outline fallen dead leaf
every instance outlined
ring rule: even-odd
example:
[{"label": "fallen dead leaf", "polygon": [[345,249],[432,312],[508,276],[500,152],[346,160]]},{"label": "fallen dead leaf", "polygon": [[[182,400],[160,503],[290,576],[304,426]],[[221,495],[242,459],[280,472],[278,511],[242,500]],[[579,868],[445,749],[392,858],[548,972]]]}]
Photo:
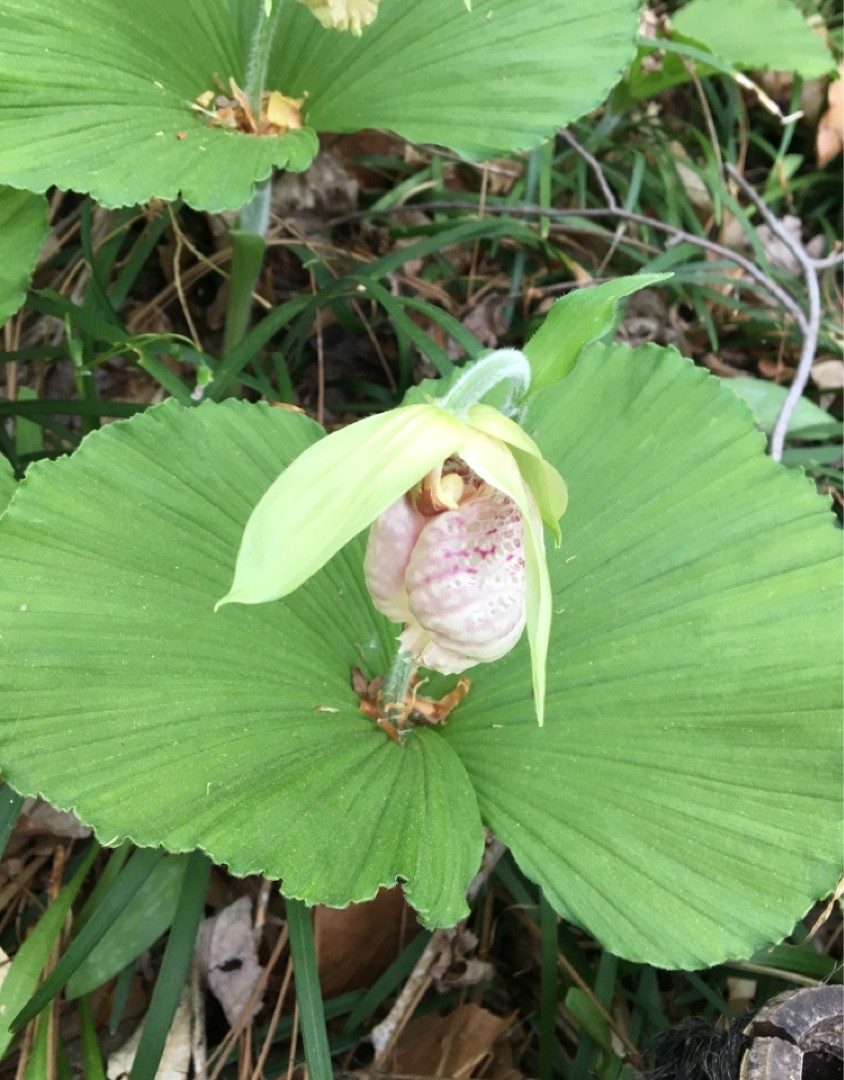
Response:
[{"label": "fallen dead leaf", "polygon": [[339,909],[317,907],[315,913],[315,929],[318,945],[319,969],[322,992],[326,999],[373,984],[420,929],[399,888],[380,890],[372,900]]},{"label": "fallen dead leaf", "polygon": [[[155,1080],[187,1080],[191,1056],[191,1016],[187,986],[183,991],[179,1004],[166,1040],[160,1063],[155,1075]],[[107,1080],[127,1080],[131,1072],[144,1024],[140,1024],[122,1047],[109,1056],[107,1067]]]},{"label": "fallen dead leaf", "polygon": [[494,965],[469,954],[474,952],[478,944],[478,937],[465,927],[458,927],[445,932],[446,945],[431,972],[437,990],[444,992],[459,987],[471,986],[488,980],[494,975]]},{"label": "fallen dead leaf", "polygon": [[[754,229],[772,265],[776,268],[790,274],[797,275],[801,273],[801,266],[794,254],[785,242],[773,233],[769,225],[763,224]],[[794,215],[785,215],[780,222],[782,228],[800,244],[801,241],[802,224],[800,218]]]},{"label": "fallen dead leaf", "polygon": [[486,1080],[522,1080],[523,1076],[520,1070],[516,1068],[512,1044],[508,1041],[497,1043],[493,1048],[491,1061],[485,1072]]},{"label": "fallen dead leaf", "polygon": [[764,378],[769,379],[776,383],[786,383],[791,381],[795,374],[795,369],[785,364],[780,360],[773,360],[763,356],[758,362],[758,368],[759,372]]},{"label": "fallen dead leaf", "polygon": [[690,201],[695,208],[706,215],[710,214],[713,209],[712,195],[708,186],[699,173],[684,163],[684,159],[689,160],[689,156],[682,144],[676,141],[669,143],[669,148],[675,156],[674,166],[681,183]]},{"label": "fallen dead leaf", "polygon": [[[200,972],[206,979],[209,988],[219,1000],[227,1020],[231,1026],[238,1020],[263,970],[257,959],[253,932],[252,903],[248,896],[243,896],[200,924],[196,946],[196,957]],[[263,1001],[260,997],[254,1007],[253,1016],[258,1012]]]},{"label": "fallen dead leaf", "polygon": [[475,1004],[463,1004],[445,1017],[433,1015],[422,1017],[408,1025],[398,1042],[392,1067],[394,1073],[433,1077],[450,1077],[456,1080],[467,1080],[475,1074],[479,1067],[491,1058],[494,1043],[504,1034],[513,1023],[516,1013],[506,1017],[500,1017]]},{"label": "fallen dead leaf", "polygon": [[811,372],[811,379],[816,386],[823,390],[844,390],[844,361],[837,359],[830,359],[817,362],[813,365]]},{"label": "fallen dead leaf", "polygon": [[839,78],[830,83],[827,93],[827,109],[820,118],[816,136],[816,158],[818,167],[822,168],[844,150],[844,60],[839,65]]},{"label": "fallen dead leaf", "polygon": [[[507,330],[503,317],[504,302],[501,296],[488,295],[472,306],[462,321],[463,326],[470,331],[486,346],[490,348],[495,348]],[[449,346],[451,346],[453,339],[449,339]],[[460,355],[461,349],[454,358]]]},{"label": "fallen dead leaf", "polygon": [[28,836],[45,834],[76,839],[83,839],[91,835],[91,829],[82,825],[72,812],[57,810],[39,798],[28,798],[24,801],[21,811],[21,819],[18,828]]}]

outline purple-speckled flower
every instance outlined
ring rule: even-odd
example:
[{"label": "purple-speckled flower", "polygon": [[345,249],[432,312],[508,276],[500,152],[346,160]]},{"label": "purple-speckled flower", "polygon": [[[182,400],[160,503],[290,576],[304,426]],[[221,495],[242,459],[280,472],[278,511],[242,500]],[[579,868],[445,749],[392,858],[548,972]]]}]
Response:
[{"label": "purple-speckled flower", "polygon": [[452,458],[414,490],[401,498],[376,520],[370,531],[365,563],[366,582],[376,607],[391,620],[406,623],[399,644],[417,663],[446,674],[459,673],[476,664],[501,658],[517,643],[525,624],[525,562],[522,516],[509,496],[482,481],[458,459]]}]

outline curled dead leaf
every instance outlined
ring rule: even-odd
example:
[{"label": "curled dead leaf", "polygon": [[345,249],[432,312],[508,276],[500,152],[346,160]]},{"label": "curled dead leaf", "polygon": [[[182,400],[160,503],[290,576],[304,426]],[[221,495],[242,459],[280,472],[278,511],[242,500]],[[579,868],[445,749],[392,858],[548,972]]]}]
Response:
[{"label": "curled dead leaf", "polygon": [[261,96],[259,113],[257,118],[248,97],[232,76],[229,80],[228,90],[217,80],[222,92],[217,94],[212,90],[203,91],[191,103],[191,108],[205,117],[208,125],[260,136],[279,136],[302,127],[301,107],[306,98],[290,98],[277,91],[265,91]]},{"label": "curled dead leaf", "polygon": [[[235,1024],[249,1001],[264,971],[257,959],[253,932],[252,905],[249,896],[243,896],[200,924],[196,945],[196,957],[201,973],[206,977],[209,988],[219,1001],[230,1025]],[[261,1007],[262,999],[258,998],[253,1009],[253,1017]]]},{"label": "curled dead leaf", "polygon": [[398,1042],[392,1068],[393,1073],[412,1074],[418,1076],[444,1076],[462,1080],[478,1074],[481,1066],[492,1059],[494,1045],[514,1023],[515,1015],[500,1017],[475,1004],[463,1004],[445,1017],[434,1015],[425,1016],[410,1023]]},{"label": "curled dead leaf", "polygon": [[816,156],[818,167],[823,168],[844,150],[844,60],[839,65],[839,78],[830,83],[827,93],[827,109],[819,120],[816,138]]},{"label": "curled dead leaf", "polygon": [[[168,1034],[156,1074],[156,1080],[187,1080],[191,1056],[191,1029],[192,1021],[188,990],[184,988]],[[142,1022],[125,1043],[108,1057],[107,1070],[108,1080],[127,1080],[132,1070],[143,1028]]]},{"label": "curled dead leaf", "polygon": [[839,391],[844,389],[844,362],[840,359],[829,359],[816,362],[812,367],[811,376],[813,383],[822,390]]}]

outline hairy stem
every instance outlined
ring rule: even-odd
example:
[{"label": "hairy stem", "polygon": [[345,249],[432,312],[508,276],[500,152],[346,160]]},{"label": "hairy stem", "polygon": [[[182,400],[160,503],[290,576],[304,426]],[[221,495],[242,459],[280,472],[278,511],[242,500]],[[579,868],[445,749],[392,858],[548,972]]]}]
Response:
[{"label": "hairy stem", "polygon": [[279,22],[279,14],[283,0],[273,0],[268,12],[266,0],[255,0],[258,10],[250,44],[247,62],[245,90],[256,116],[260,113],[261,96],[264,90],[267,72],[273,41]]},{"label": "hairy stem", "polygon": [[[231,278],[224,333],[224,357],[241,342],[248,329],[252,303],[252,296],[263,262],[266,235],[269,226],[272,182],[272,173],[264,180],[256,182],[253,197],[240,211],[238,230],[233,231]],[[255,0],[257,11],[247,61],[245,90],[255,116],[260,117],[261,103],[273,41],[279,22],[279,14],[283,0]]]},{"label": "hairy stem", "polygon": [[399,650],[386,676],[382,693],[382,706],[385,718],[392,722],[401,715],[412,678],[417,669],[417,665],[409,653]]}]

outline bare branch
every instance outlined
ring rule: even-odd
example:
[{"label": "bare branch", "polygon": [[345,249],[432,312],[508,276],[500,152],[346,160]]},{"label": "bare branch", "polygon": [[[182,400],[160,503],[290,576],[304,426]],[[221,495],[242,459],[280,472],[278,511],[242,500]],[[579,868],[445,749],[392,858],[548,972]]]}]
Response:
[{"label": "bare branch", "polygon": [[781,461],[786,437],[792,416],[809,380],[816,353],[821,319],[821,302],[818,274],[826,260],[813,259],[798,238],[794,236],[770,210],[756,191],[732,165],[727,165],[727,172],[758,211],[772,232],[792,253],[802,269],[807,290],[808,304],[808,316],[803,331],[803,342],[796,372],[772,431],[769,446],[769,453],[774,460]]}]

